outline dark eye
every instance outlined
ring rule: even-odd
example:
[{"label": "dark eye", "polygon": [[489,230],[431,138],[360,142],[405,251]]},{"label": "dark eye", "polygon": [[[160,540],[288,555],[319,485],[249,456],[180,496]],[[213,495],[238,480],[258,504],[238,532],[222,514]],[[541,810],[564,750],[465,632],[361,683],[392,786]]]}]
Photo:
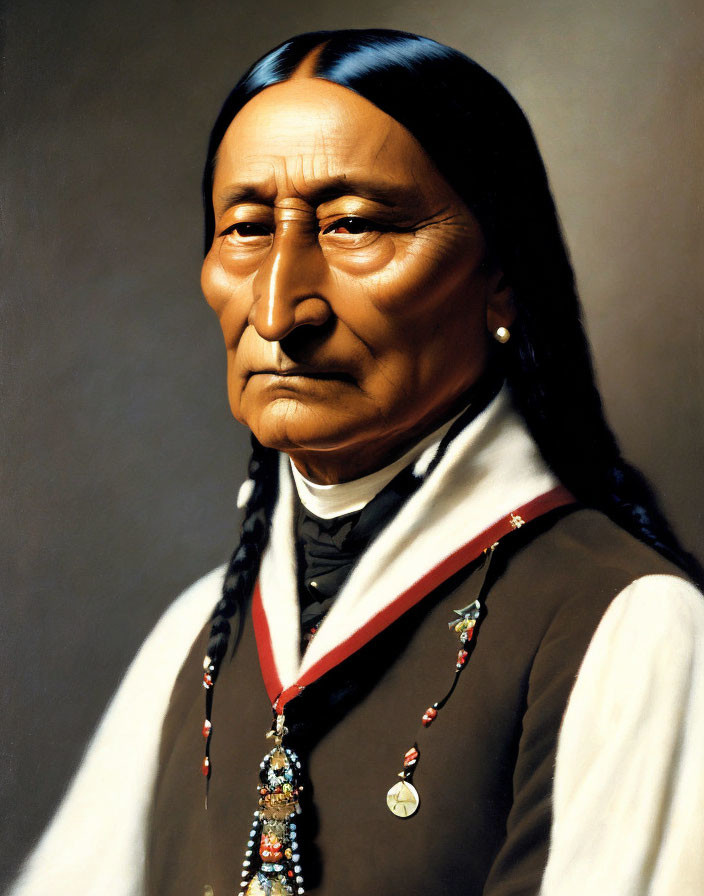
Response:
[{"label": "dark eye", "polygon": [[380,229],[377,225],[370,221],[361,217],[353,216],[348,216],[337,220],[324,229],[323,234],[349,234],[353,235]]},{"label": "dark eye", "polygon": [[266,225],[253,222],[238,222],[228,227],[221,232],[220,236],[225,236],[233,233],[242,238],[253,237],[270,236],[270,231]]}]

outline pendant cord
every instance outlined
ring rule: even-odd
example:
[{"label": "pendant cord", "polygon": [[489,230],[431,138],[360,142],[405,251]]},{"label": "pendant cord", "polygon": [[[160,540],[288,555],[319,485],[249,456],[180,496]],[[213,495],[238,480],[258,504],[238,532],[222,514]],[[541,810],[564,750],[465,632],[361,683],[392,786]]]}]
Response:
[{"label": "pendant cord", "polygon": [[[448,627],[458,633],[461,645],[457,658],[453,680],[446,694],[426,710],[422,717],[422,725],[425,729],[432,724],[438,713],[447,703],[456,689],[461,673],[473,651],[475,642],[471,643],[475,629],[482,615],[482,603],[487,587],[494,554],[499,542],[495,542],[484,551],[484,560],[481,566],[482,575],[476,598],[471,604],[459,610],[454,610],[456,618],[448,623]],[[420,750],[417,737],[410,749],[405,753],[402,770],[398,776],[404,782],[393,786],[387,794],[387,805],[394,815],[405,818],[415,813],[421,799],[411,783],[420,758]]]},{"label": "pendant cord", "polygon": [[[483,573],[481,584],[477,594],[477,602],[480,602],[484,594],[495,549],[498,545],[498,541],[485,551],[485,558],[482,565]],[[432,705],[437,710],[442,709],[450,699],[457,685],[460,675],[464,668],[464,664],[457,663],[452,683],[448,691],[441,700]],[[468,657],[474,649],[474,643],[467,650]]]}]

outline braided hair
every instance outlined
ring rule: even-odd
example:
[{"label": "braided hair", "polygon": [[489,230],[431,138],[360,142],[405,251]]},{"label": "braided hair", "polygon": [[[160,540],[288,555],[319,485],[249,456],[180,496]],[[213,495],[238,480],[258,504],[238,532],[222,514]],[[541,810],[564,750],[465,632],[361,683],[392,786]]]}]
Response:
[{"label": "braided hair", "polygon": [[[522,415],[541,452],[560,480],[583,505],[599,509],[637,538],[651,546],[699,582],[704,577],[696,559],[682,548],[659,508],[646,479],[621,456],[618,444],[605,418],[596,382],[574,277],[542,159],[528,121],[507,88],[475,62],[456,50],[415,34],[382,28],[309,32],[287,40],[252,65],[226,99],[211,134],[202,184],[205,216],[205,248],[207,254],[214,236],[212,185],[218,147],[237,112],[262,89],[290,78],[303,60],[316,48],[311,74],[353,90],[399,122],[418,140],[437,168],[478,219],[487,245],[487,264],[501,271],[513,294],[517,317],[511,327],[512,339],[501,350],[505,376],[517,411]],[[250,596],[267,539],[277,488],[274,454],[255,442],[249,471],[255,485],[246,510],[241,542],[230,563],[222,598],[215,610],[205,673],[213,682],[230,640],[230,619]]]},{"label": "braided hair", "polygon": [[[252,452],[247,470],[253,487],[246,504],[244,517],[240,530],[240,541],[229,562],[223,586],[222,596],[213,612],[211,629],[207,649],[207,655],[212,666],[211,675],[214,684],[220,664],[226,653],[231,634],[231,621],[237,612],[242,609],[253,589],[261,557],[268,541],[273,507],[277,491],[278,473],[278,453],[263,446],[252,436]],[[237,642],[241,629],[241,616],[238,631]]]},{"label": "braided hair", "polygon": [[252,434],[251,440],[252,448],[248,469],[251,491],[247,501],[241,526],[239,543],[229,562],[223,585],[222,594],[212,614],[211,626],[204,664],[204,684],[206,691],[206,709],[203,733],[206,739],[203,771],[209,780],[211,771],[210,760],[211,723],[213,688],[231,640],[233,618],[237,616],[238,626],[233,645],[233,651],[241,635],[244,610],[253,590],[262,555],[268,542],[272,515],[278,489],[278,451],[264,447]]}]

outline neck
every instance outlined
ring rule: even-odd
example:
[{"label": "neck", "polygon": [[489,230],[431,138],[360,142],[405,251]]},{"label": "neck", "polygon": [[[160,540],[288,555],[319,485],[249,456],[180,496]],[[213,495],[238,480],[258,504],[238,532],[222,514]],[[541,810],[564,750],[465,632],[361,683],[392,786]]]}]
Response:
[{"label": "neck", "polygon": [[291,468],[298,495],[303,505],[309,512],[322,519],[329,519],[360,510],[368,504],[402,469],[415,462],[418,475],[422,475],[432,460],[442,439],[460,414],[456,415],[416,443],[400,457],[391,463],[374,472],[353,480],[331,484],[319,484],[304,477],[291,460]]},{"label": "neck", "polygon": [[377,474],[397,463],[413,452],[421,441],[431,437],[443,427],[448,427],[469,407],[483,408],[498,392],[504,380],[503,372],[496,362],[490,362],[477,381],[443,410],[437,411],[430,419],[426,418],[392,438],[388,432],[364,445],[355,445],[343,450],[309,452],[286,451],[297,473],[308,482],[317,486],[334,486],[351,483]]}]

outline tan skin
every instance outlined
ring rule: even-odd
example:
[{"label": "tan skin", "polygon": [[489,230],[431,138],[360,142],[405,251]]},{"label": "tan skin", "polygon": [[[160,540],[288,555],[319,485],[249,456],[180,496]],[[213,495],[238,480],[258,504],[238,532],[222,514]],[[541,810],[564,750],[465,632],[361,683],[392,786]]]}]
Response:
[{"label": "tan skin", "polygon": [[354,479],[381,468],[465,406],[465,394],[486,367],[492,333],[499,326],[509,327],[514,318],[510,292],[498,272],[484,265],[485,245],[479,224],[412,135],[396,121],[352,91],[321,79],[300,77],[269,87],[249,101],[233,120],[218,151],[213,188],[215,238],[202,267],[202,291],[219,318],[227,347],[229,401],[235,418],[249,427],[261,443],[287,453],[304,476],[324,485]]}]

